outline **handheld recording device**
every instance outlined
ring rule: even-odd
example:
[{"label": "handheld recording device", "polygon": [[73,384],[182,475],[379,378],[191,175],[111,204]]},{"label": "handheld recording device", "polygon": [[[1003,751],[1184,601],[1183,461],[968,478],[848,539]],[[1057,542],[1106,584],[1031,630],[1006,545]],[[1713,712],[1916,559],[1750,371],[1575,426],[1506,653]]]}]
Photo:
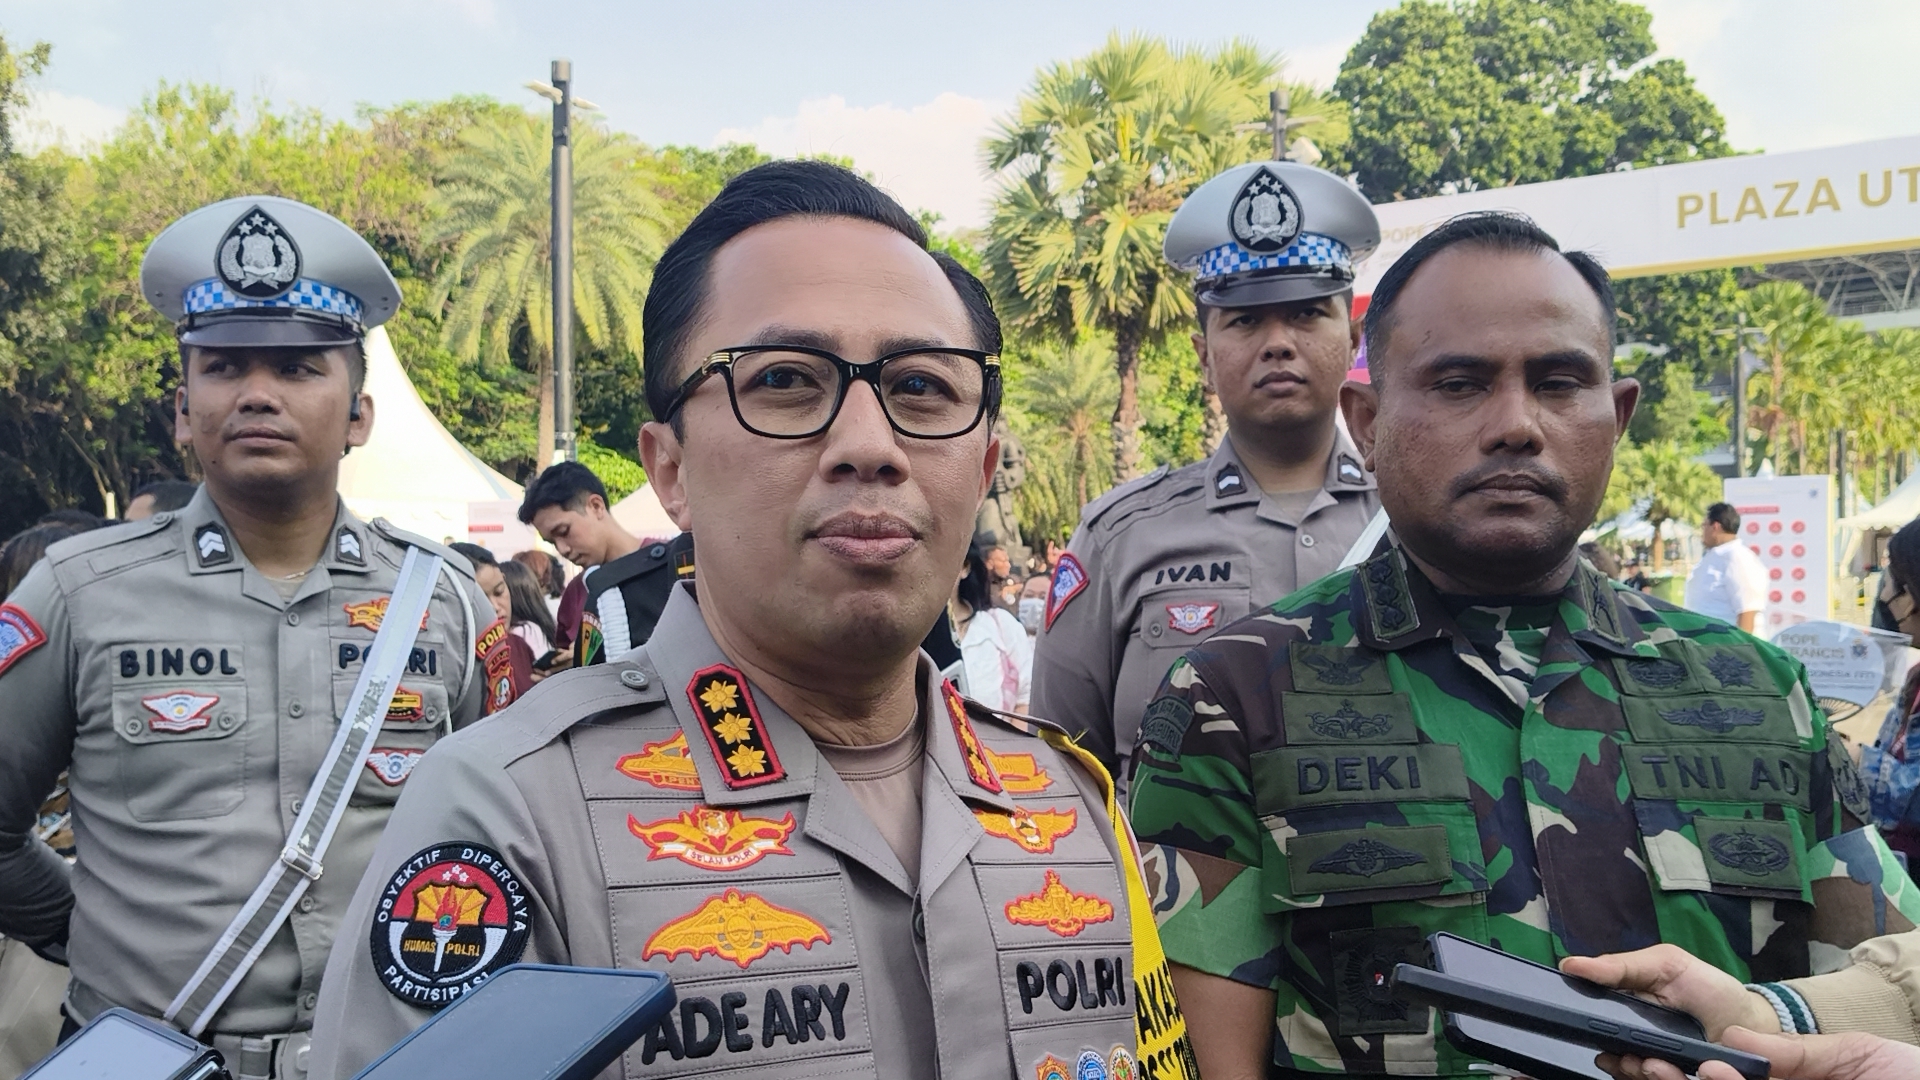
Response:
[{"label": "handheld recording device", "polygon": [[1706,1060],[1724,1061],[1749,1080],[1768,1080],[1768,1059],[1710,1043],[1693,1016],[1624,994],[1447,933],[1429,936],[1436,971],[1400,963],[1392,975],[1392,991],[1397,997],[1443,1010],[1446,1038],[1463,1051],[1521,1071],[1539,1080],[1610,1080],[1593,1062],[1597,1052],[1664,1059],[1691,1076]]},{"label": "handheld recording device", "polygon": [[590,1080],[669,1013],[677,998],[668,976],[650,971],[581,968],[518,963],[504,968],[421,1026],[360,1073],[354,1080],[451,1080],[484,1076],[511,1077],[515,1080]]},{"label": "handheld recording device", "polygon": [[227,1080],[220,1054],[179,1032],[123,1008],[112,1008],[100,1014],[27,1074],[23,1080]]}]

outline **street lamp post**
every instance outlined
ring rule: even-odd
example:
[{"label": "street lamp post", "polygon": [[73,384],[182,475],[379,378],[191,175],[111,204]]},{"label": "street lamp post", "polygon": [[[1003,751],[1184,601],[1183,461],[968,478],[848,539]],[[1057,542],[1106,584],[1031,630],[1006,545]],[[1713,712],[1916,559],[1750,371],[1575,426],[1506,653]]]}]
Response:
[{"label": "street lamp post", "polygon": [[572,162],[570,124],[572,107],[570,59],[555,59],[551,66],[551,84],[559,93],[553,105],[551,257],[554,396],[555,408],[554,461],[570,461],[576,458],[575,439],[573,357],[572,253]]}]

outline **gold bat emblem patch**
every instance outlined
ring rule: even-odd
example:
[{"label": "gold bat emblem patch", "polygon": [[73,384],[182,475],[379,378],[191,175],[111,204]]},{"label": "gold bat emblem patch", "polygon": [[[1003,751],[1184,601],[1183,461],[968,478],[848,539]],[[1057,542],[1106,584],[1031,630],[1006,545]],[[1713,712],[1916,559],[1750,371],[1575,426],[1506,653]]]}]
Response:
[{"label": "gold bat emblem patch", "polygon": [[[390,598],[383,597],[360,603],[348,603],[342,605],[348,617],[348,626],[363,628],[377,633],[382,623]],[[430,612],[423,612],[420,629],[425,629]]]},{"label": "gold bat emblem patch", "polygon": [[794,946],[810,949],[814,942],[832,943],[827,929],[801,913],[772,904],[755,894],[729,888],[723,894],[710,897],[693,911],[660,927],[643,946],[642,960],[660,956],[670,960],[683,953],[696,960],[709,953],[736,964],[743,970],[775,948],[790,954]]},{"label": "gold bat emblem patch", "polygon": [[1071,833],[1077,825],[1077,811],[1071,808],[1065,810],[1047,809],[1031,812],[1017,807],[1010,812],[974,808],[975,815],[989,835],[1009,840],[1032,854],[1051,854],[1058,839]]},{"label": "gold bat emblem patch", "polygon": [[616,764],[618,771],[630,778],[664,789],[699,792],[701,787],[696,767],[689,755],[689,745],[683,732],[677,732],[672,738],[644,744],[639,752],[621,757]]},{"label": "gold bat emblem patch", "polygon": [[1005,904],[1005,914],[1010,923],[1042,927],[1062,937],[1078,936],[1089,924],[1111,921],[1115,912],[1110,902],[1093,895],[1075,893],[1065,885],[1055,870],[1047,869],[1042,890],[1019,898]]},{"label": "gold bat emblem patch", "polygon": [[791,812],[781,820],[745,817],[736,811],[697,807],[673,817],[644,824],[630,814],[627,823],[631,832],[650,848],[649,861],[670,858],[707,870],[732,871],[747,867],[772,854],[793,855],[784,842],[797,825]]}]

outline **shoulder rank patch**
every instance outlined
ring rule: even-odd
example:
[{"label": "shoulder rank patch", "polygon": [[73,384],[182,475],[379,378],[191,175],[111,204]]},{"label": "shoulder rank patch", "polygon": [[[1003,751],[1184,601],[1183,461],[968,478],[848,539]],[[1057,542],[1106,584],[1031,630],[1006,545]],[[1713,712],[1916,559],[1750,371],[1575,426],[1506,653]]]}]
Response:
[{"label": "shoulder rank patch", "polygon": [[722,894],[709,897],[691,912],[664,925],[644,943],[642,960],[660,956],[670,960],[684,953],[695,960],[709,954],[734,963],[744,970],[777,947],[790,955],[794,946],[810,949],[813,942],[831,943],[831,936],[823,926],[801,913],[772,904],[756,894],[730,888]]},{"label": "shoulder rank patch", "polygon": [[335,541],[335,555],[339,561],[363,567],[365,562],[361,539],[350,527],[343,525],[337,531]]},{"label": "shoulder rank patch", "polygon": [[14,604],[0,604],[0,675],[20,659],[45,643],[48,637],[29,613]]},{"label": "shoulder rank patch", "polygon": [[[362,628],[377,633],[381,625],[390,600],[389,596],[359,603],[348,603],[341,605],[348,616],[348,628]],[[426,627],[431,613],[430,609],[422,615],[420,627],[423,631]]]},{"label": "shoulder rank patch", "polygon": [[779,781],[785,776],[743,675],[728,665],[714,665],[695,673],[686,690],[729,789],[738,789]]},{"label": "shoulder rank patch", "polygon": [[207,728],[213,720],[207,712],[221,700],[217,695],[179,691],[161,695],[142,697],[141,704],[153,714],[148,721],[149,728],[154,731],[170,733],[183,733]]},{"label": "shoulder rank patch", "polygon": [[663,789],[698,792],[701,786],[696,767],[689,754],[689,745],[684,732],[677,732],[669,739],[644,744],[639,752],[621,757],[616,763],[616,770],[632,779]]},{"label": "shoulder rank patch", "polygon": [[629,814],[628,829],[650,849],[649,861],[676,858],[689,865],[712,871],[734,871],[753,865],[768,855],[793,855],[784,842],[797,826],[794,816],[789,811],[781,821],[745,816],[734,810],[697,807],[673,817],[646,823]]},{"label": "shoulder rank patch", "polygon": [[1052,786],[1053,781],[1047,770],[1038,764],[1035,755],[1017,752],[999,753],[982,743],[981,750],[1006,793],[1013,794],[1031,794],[1044,792]]},{"label": "shoulder rank patch", "polygon": [[1052,854],[1058,839],[1072,833],[1077,825],[1077,812],[1074,808],[1031,811],[1017,807],[1009,812],[975,807],[973,813],[989,835],[1008,840],[1032,854]]},{"label": "shoulder rank patch", "polygon": [[1071,553],[1063,553],[1055,569],[1044,615],[1044,629],[1049,629],[1064,607],[1086,587],[1089,579],[1083,567]]},{"label": "shoulder rank patch", "polygon": [[1216,626],[1216,617],[1221,605],[1217,602],[1211,603],[1191,602],[1167,605],[1168,627],[1191,636]]},{"label": "shoulder rank patch", "polygon": [[973,784],[995,794],[1003,793],[1003,787],[986,757],[982,746],[966,714],[964,701],[950,682],[942,680],[942,692],[956,735],[965,767]]},{"label": "shoulder rank patch", "polygon": [[1077,894],[1065,885],[1055,870],[1047,869],[1042,890],[1008,902],[1004,909],[1007,920],[1012,924],[1042,927],[1061,937],[1077,936],[1090,924],[1112,921],[1114,906],[1108,901],[1090,894]]},{"label": "shoulder rank patch", "polygon": [[421,850],[388,875],[373,918],[369,942],[374,969],[389,992],[406,1003],[434,1011],[454,1002],[496,971],[519,960],[530,932],[531,908],[528,889],[497,851],[480,844],[450,841]]},{"label": "shoulder rank patch", "polygon": [[200,566],[205,567],[230,563],[233,559],[231,543],[224,529],[218,523],[208,522],[195,531],[194,544]]},{"label": "shoulder rank patch", "polygon": [[1229,497],[1244,494],[1248,490],[1243,474],[1237,465],[1229,462],[1214,475],[1212,482],[1214,492],[1217,497]]},{"label": "shoulder rank patch", "polygon": [[1337,476],[1341,483],[1358,484],[1364,482],[1365,474],[1360,463],[1350,456],[1341,453],[1337,461]]},{"label": "shoulder rank patch", "polygon": [[403,784],[425,753],[424,749],[376,747],[370,748],[365,765],[383,784],[391,787]]}]

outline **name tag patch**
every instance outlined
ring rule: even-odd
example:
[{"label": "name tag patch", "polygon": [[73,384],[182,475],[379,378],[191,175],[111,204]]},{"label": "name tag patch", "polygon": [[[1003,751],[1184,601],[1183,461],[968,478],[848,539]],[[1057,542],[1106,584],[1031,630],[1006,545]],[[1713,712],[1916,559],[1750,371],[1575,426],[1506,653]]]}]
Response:
[{"label": "name tag patch", "polygon": [[769,1049],[779,1040],[791,1045],[812,1041],[844,1042],[847,1038],[846,1009],[852,992],[849,981],[767,988],[759,998],[760,1008],[753,1009],[754,996],[744,991],[724,992],[716,998],[682,994],[677,1014],[671,1014],[647,1034],[641,1050],[641,1064],[653,1064],[663,1053],[673,1061],[709,1057],[724,1048],[729,1055],[748,1052],[758,1046]]},{"label": "name tag patch", "polygon": [[452,1003],[499,969],[518,961],[530,932],[530,903],[519,877],[496,851],[484,845],[451,841],[420,850],[389,875],[374,916],[369,942],[374,968],[387,991],[408,1004],[436,1010]]},{"label": "name tag patch", "polygon": [[1460,748],[1447,744],[1282,747],[1253,754],[1252,765],[1257,813],[1282,813],[1298,808],[1344,803],[1417,801],[1463,801],[1469,798]]},{"label": "name tag patch", "polygon": [[1810,762],[1807,754],[1703,743],[1677,744],[1624,746],[1623,758],[1632,791],[1636,797],[1703,802],[1758,802],[1808,809],[1810,802],[1807,784]]},{"label": "name tag patch", "polygon": [[1024,1014],[1034,1014],[1037,1003],[1050,1003],[1058,1011],[1092,1010],[1112,1005],[1127,1007],[1126,989],[1129,981],[1123,956],[1094,958],[1090,969],[1086,959],[1021,960],[1015,965],[1014,980]]}]

